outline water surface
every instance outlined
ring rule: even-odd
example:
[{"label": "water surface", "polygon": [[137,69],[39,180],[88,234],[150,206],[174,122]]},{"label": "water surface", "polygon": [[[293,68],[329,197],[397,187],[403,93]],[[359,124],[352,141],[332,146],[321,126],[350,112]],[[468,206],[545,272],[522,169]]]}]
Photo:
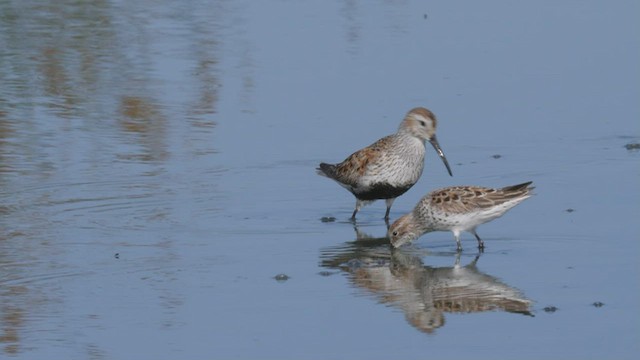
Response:
[{"label": "water surface", "polygon": [[[0,1],[0,292],[0,357],[27,359],[253,358],[258,359],[425,358],[631,358],[640,351],[639,276],[640,152],[624,145],[640,143],[640,49],[636,2],[436,3],[413,1],[281,1],[257,2],[41,1]],[[439,118],[438,138],[453,168],[452,179],[430,148],[422,180],[393,205],[392,220],[410,210],[422,195],[438,187],[463,184],[499,187],[533,180],[537,194],[506,215],[478,229],[488,248],[479,255],[472,235],[463,235],[464,252],[457,254],[451,233],[430,233],[409,247],[394,252],[386,245],[383,201],[361,209],[356,226],[348,221],[355,202],[351,195],[313,170],[320,161],[338,162],[352,152],[395,130],[404,113],[415,106],[428,106]]]}]

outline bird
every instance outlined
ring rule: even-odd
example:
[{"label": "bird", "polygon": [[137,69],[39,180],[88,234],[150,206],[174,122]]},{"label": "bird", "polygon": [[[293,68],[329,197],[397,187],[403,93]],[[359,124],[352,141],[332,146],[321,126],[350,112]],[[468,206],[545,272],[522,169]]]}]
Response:
[{"label": "bird", "polygon": [[477,233],[476,228],[480,225],[486,223],[502,216],[509,210],[533,195],[532,181],[496,189],[476,186],[456,186],[439,189],[429,193],[421,199],[412,211],[396,220],[388,229],[388,236],[392,246],[396,248],[412,241],[427,233],[435,231],[451,231],[454,235],[458,252],[462,250],[460,235],[463,231],[469,232],[476,237],[480,251],[484,249],[484,243]]},{"label": "bird", "polygon": [[453,176],[448,162],[438,142],[436,135],[437,120],[434,114],[429,110],[423,107],[418,107],[409,111],[402,121],[396,133],[382,138],[370,145],[353,153],[343,161],[336,164],[320,163],[316,170],[318,174],[334,180],[353,194],[356,198],[356,205],[351,217],[352,222],[356,220],[356,215],[361,207],[379,199],[384,199],[386,203],[385,221],[388,221],[391,207],[395,199],[410,189],[418,180],[423,172],[426,141],[430,142],[442,160],[450,176]]}]

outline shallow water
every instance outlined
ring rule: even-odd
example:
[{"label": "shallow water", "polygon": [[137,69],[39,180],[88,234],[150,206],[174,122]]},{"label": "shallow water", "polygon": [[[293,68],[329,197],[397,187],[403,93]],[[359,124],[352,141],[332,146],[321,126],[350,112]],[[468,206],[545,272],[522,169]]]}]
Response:
[{"label": "shallow water", "polygon": [[[590,358],[631,358],[640,351],[639,276],[640,152],[627,144],[640,143],[640,56],[638,4],[631,1],[611,3],[584,2],[427,4],[417,1],[360,2],[356,1],[193,2],[105,1],[0,1],[0,322],[0,357],[23,359],[336,358]],[[455,174],[452,179],[429,147],[424,174],[418,184],[393,204],[392,220],[409,211],[423,194],[438,187],[459,184],[502,186],[533,180],[537,194],[499,219],[478,229],[488,248],[478,255],[472,235],[463,235],[464,252],[457,256],[451,233],[429,233],[411,246],[393,252],[385,243],[384,202],[363,208],[355,225],[348,221],[355,202],[351,195],[313,170],[320,161],[338,162],[351,152],[394,131],[405,112],[415,106],[428,106],[439,118],[438,138]]]}]

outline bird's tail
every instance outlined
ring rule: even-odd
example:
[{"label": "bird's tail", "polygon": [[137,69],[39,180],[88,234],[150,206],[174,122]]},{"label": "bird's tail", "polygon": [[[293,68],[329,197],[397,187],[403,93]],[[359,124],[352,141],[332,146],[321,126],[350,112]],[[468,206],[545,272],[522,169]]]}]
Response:
[{"label": "bird's tail", "polygon": [[335,176],[336,169],[336,165],[332,164],[322,163],[321,162],[319,166],[316,170],[317,174],[323,176],[330,178],[334,178]]},{"label": "bird's tail", "polygon": [[529,185],[533,184],[532,183],[532,181],[531,181],[519,184],[505,187],[500,190],[506,194],[511,194],[512,196],[516,196],[531,195],[532,190],[536,188]]}]

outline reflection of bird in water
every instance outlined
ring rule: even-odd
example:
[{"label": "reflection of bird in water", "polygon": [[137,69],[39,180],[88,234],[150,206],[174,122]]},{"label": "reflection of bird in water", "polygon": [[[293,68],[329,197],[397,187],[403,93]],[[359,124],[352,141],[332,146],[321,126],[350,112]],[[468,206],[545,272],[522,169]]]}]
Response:
[{"label": "reflection of bird in water", "polygon": [[391,249],[387,238],[374,238],[365,236],[356,229],[359,240],[323,250],[321,256],[321,266],[328,268],[336,268],[348,273],[350,281],[355,287],[367,290],[381,303],[395,306],[403,311],[408,322],[420,331],[430,333],[445,323],[444,312],[469,313],[499,310],[530,315],[531,301],[527,299],[516,289],[505,284],[495,277],[480,272],[476,266],[480,253],[466,266],[460,266],[460,252],[455,255],[454,265],[449,267],[433,267],[424,265],[418,253],[409,251]]},{"label": "reflection of bird in water", "polygon": [[337,164],[321,163],[317,169],[318,174],[334,180],[353,194],[356,198],[356,206],[351,218],[355,222],[356,215],[362,206],[378,199],[386,199],[386,209],[385,220],[389,218],[390,209],[395,199],[410,189],[418,180],[423,172],[425,152],[425,140],[430,142],[444,163],[450,175],[452,174],[450,167],[436,137],[436,129],[437,123],[435,115],[427,109],[419,107],[408,112],[402,121],[396,134],[387,136],[364,148],[353,153],[342,162]]}]

